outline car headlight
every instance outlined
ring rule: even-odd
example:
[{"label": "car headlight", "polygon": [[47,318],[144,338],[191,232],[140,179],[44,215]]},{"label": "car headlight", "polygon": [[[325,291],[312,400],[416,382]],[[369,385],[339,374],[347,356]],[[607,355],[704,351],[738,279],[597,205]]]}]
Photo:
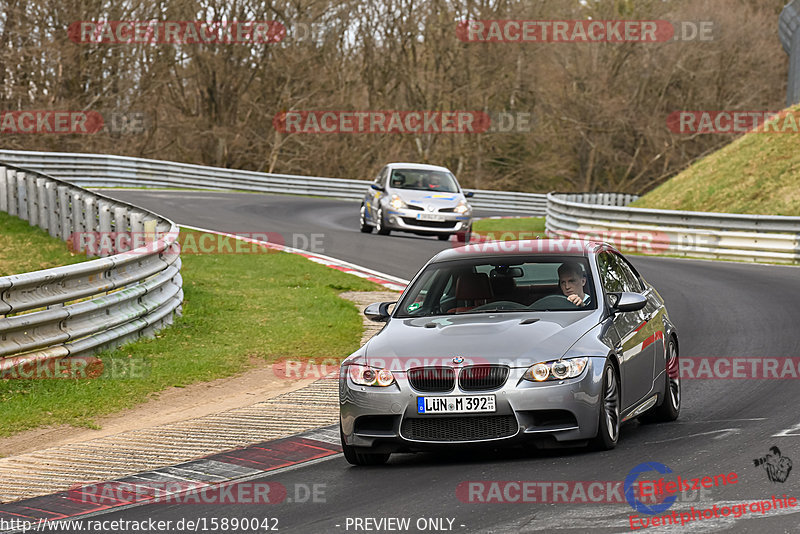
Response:
[{"label": "car headlight", "polygon": [[396,194],[391,197],[390,206],[395,209],[399,209],[406,208],[407,206],[405,202]]},{"label": "car headlight", "polygon": [[380,369],[362,365],[350,364],[348,371],[351,380],[358,385],[369,386],[387,387],[393,384],[395,380],[392,372],[387,369]]},{"label": "car headlight", "polygon": [[581,375],[588,362],[588,357],[579,357],[577,358],[562,359],[545,362],[540,362],[533,365],[528,368],[523,376],[524,380],[539,382],[548,381],[554,381],[577,377]]},{"label": "car headlight", "polygon": [[470,211],[470,206],[463,200],[459,202],[459,204],[455,207],[454,211],[460,214],[464,214]]}]

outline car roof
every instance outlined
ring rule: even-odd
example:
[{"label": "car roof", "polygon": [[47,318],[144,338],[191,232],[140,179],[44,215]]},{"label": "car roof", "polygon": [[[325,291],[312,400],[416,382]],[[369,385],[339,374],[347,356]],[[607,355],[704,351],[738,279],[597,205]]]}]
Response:
[{"label": "car roof", "polygon": [[427,164],[413,163],[409,163],[398,162],[386,164],[387,166],[393,170],[398,169],[421,170],[430,170],[441,171],[451,173],[451,171],[445,167],[441,166]]},{"label": "car roof", "polygon": [[587,257],[605,250],[617,251],[607,243],[595,241],[587,241],[575,239],[537,239],[535,240],[505,241],[496,241],[476,243],[456,248],[444,250],[432,258],[429,262],[451,261],[459,259],[468,259],[492,257],[528,257],[533,255],[550,256],[564,256]]}]

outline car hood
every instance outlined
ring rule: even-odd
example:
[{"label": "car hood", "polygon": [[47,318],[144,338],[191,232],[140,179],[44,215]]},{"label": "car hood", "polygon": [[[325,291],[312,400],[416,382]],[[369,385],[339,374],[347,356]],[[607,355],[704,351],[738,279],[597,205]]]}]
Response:
[{"label": "car hood", "polygon": [[464,195],[458,192],[453,193],[419,190],[404,190],[392,189],[391,194],[397,194],[402,200],[408,204],[423,206],[433,206],[437,208],[455,206],[459,201],[464,199]]},{"label": "car hood", "polygon": [[[541,314],[515,313],[441,316],[407,319],[393,318],[380,333],[371,339],[365,347],[366,364],[378,367],[387,367],[393,371],[428,365],[454,365],[454,358],[464,358],[463,364],[500,363],[516,367],[527,367],[536,362],[557,359],[565,354],[570,347],[598,323],[598,312],[548,312],[544,318]],[[538,316],[539,320],[530,322]]]}]

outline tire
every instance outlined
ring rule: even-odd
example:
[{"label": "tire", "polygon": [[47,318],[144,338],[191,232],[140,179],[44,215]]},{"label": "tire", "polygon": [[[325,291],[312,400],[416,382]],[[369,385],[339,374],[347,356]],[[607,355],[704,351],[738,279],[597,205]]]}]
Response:
[{"label": "tire", "polygon": [[463,232],[459,232],[456,234],[457,240],[458,242],[467,244],[470,242],[471,236],[471,228]]},{"label": "tire", "polygon": [[448,241],[450,238],[450,234],[439,234],[441,235],[437,235],[438,240],[443,241]]},{"label": "tire", "polygon": [[668,422],[676,420],[679,416],[681,405],[681,391],[678,349],[674,340],[671,336],[667,345],[666,371],[665,374],[665,398],[660,406],[656,406],[650,410],[640,418],[643,422]]},{"label": "tire", "polygon": [[366,206],[362,203],[360,210],[360,231],[363,233],[371,233],[373,230],[373,226],[367,224],[366,219]]},{"label": "tire", "polygon": [[357,466],[372,466],[385,464],[388,460],[391,453],[371,453],[363,452],[358,448],[346,444],[340,422],[340,436],[342,449],[346,460],[351,464]]},{"label": "tire", "polygon": [[607,361],[604,367],[603,372],[601,402],[598,412],[598,434],[590,443],[591,447],[596,450],[611,450],[616,446],[619,438],[620,422],[619,381],[613,366]]},{"label": "tire", "polygon": [[384,221],[383,210],[381,206],[378,210],[376,218],[376,230],[379,235],[390,235],[390,230],[385,225],[385,219]]}]

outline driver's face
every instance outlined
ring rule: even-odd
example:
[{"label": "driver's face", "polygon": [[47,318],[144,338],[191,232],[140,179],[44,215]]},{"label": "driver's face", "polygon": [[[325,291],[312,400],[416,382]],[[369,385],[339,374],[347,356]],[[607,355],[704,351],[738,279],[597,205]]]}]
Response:
[{"label": "driver's face", "polygon": [[565,296],[569,296],[575,294],[582,297],[584,293],[583,289],[586,282],[586,277],[573,273],[565,273],[559,277],[559,282],[562,292]]}]

